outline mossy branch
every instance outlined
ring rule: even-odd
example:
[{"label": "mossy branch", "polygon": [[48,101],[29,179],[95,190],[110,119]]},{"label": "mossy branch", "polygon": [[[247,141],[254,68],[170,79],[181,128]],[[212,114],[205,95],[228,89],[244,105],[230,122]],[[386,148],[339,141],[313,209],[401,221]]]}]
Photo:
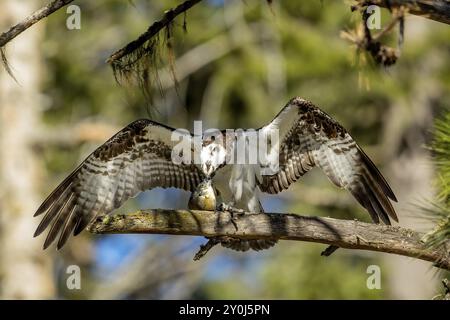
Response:
[{"label": "mossy branch", "polygon": [[89,228],[90,232],[100,234],[123,233],[137,233],[183,235],[214,237],[225,236],[242,239],[252,239],[275,238],[286,240],[306,241],[333,245],[343,248],[376,251],[401,255],[432,262],[438,267],[450,270],[450,258],[449,249],[445,245],[437,248],[427,248],[422,241],[423,234],[412,230],[399,227],[380,225],[351,220],[343,220],[330,218],[302,216],[294,214],[276,214],[272,213],[235,215],[224,212],[153,209],[155,210],[142,210],[132,214],[105,216],[94,221]]},{"label": "mossy branch", "polygon": [[130,54],[143,47],[145,43],[149,42],[154,37],[163,29],[170,26],[170,25],[175,18],[181,14],[186,12],[193,6],[203,0],[187,0],[176,7],[172,9],[166,11],[162,18],[154,23],[142,34],[135,40],[127,44],[127,45],[113,53],[107,60],[106,62],[114,66],[116,64],[120,64],[121,59]]}]

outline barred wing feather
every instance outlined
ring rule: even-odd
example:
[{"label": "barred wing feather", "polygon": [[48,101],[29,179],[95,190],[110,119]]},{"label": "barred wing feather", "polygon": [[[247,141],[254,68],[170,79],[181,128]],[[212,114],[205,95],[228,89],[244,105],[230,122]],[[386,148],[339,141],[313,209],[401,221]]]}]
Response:
[{"label": "barred wing feather", "polygon": [[294,98],[287,105],[275,118],[272,122],[259,130],[270,130],[275,127],[280,133],[279,160],[279,171],[273,175],[263,176],[259,187],[263,192],[276,193],[286,189],[308,171],[315,166],[319,167],[335,185],[349,191],[355,198],[368,212],[375,223],[382,221],[386,224],[390,224],[390,218],[399,221],[390,200],[397,201],[396,197],[386,181],[375,165],[342,126],[328,115],[310,102],[299,98]]},{"label": "barred wing feather", "polygon": [[33,236],[37,236],[50,226],[50,230],[44,243],[44,250],[59,236],[57,248],[61,248],[71,234],[77,235],[89,225],[97,216],[107,214],[119,207],[128,199],[135,196],[142,191],[158,187],[166,188],[173,187],[193,191],[203,178],[203,174],[195,165],[175,164],[171,159],[171,153],[173,146],[176,142],[171,141],[171,135],[174,129],[148,120],[144,119],[135,121],[120,131],[86,158],[48,197],[36,211],[35,216],[45,214]]}]

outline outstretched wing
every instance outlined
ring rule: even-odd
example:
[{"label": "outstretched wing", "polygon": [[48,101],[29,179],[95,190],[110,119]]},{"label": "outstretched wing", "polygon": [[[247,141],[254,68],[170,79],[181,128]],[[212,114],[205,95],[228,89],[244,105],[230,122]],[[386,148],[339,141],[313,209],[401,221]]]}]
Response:
[{"label": "outstretched wing", "polygon": [[88,224],[99,215],[106,214],[121,206],[128,198],[136,196],[139,192],[157,187],[174,187],[193,191],[203,178],[203,174],[195,165],[175,164],[171,157],[173,147],[177,141],[171,141],[171,136],[173,129],[148,120],[137,120],[120,131],[86,158],[48,197],[36,211],[35,216],[45,214],[36,231],[34,236],[40,235],[47,227],[51,227],[44,244],[44,250],[56,239],[59,233],[58,249],[62,247],[71,233],[76,235],[86,228]]},{"label": "outstretched wing", "polygon": [[299,98],[294,98],[283,109],[270,124],[259,130],[265,130],[278,129],[280,134],[279,157],[279,170],[276,174],[263,176],[259,186],[261,190],[268,193],[277,193],[287,188],[314,166],[320,167],[334,184],[351,192],[356,199],[369,213],[374,222],[378,223],[380,219],[386,224],[390,224],[389,216],[396,221],[399,221],[389,199],[397,201],[396,197],[386,181],[373,163],[343,127],[328,115],[310,102]]}]

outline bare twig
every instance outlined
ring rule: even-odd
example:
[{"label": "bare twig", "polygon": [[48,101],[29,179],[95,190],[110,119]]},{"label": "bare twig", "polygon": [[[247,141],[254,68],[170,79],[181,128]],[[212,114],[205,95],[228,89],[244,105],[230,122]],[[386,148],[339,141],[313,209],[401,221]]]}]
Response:
[{"label": "bare twig", "polygon": [[220,243],[220,240],[217,238],[210,238],[206,244],[202,245],[201,245],[199,250],[195,255],[193,259],[195,261],[199,260],[208,253],[210,249],[211,249],[216,245]]},{"label": "bare twig", "polygon": [[[404,20],[403,19],[405,9],[401,8],[395,10],[393,14],[393,18],[385,28],[376,35],[372,35],[369,27],[367,23],[369,17],[369,13],[365,8],[365,6],[353,6],[352,10],[358,9],[362,15],[362,19],[361,23],[356,30],[348,32],[341,32],[341,37],[346,39],[354,43],[358,51],[363,50],[370,54],[377,65],[381,65],[387,67],[395,64],[400,55],[400,46],[403,41]],[[391,31],[398,23],[400,31],[398,45],[399,43],[399,48],[397,49],[392,48],[381,43],[380,38]]]},{"label": "bare twig", "polygon": [[233,225],[231,215],[227,212],[218,212],[157,209],[153,210],[143,210],[132,214],[107,216],[98,219],[88,228],[91,232],[100,234],[109,233],[141,233],[204,236],[210,238],[225,236],[242,239],[270,239],[277,238],[281,239],[314,242],[332,245],[343,248],[376,251],[396,254],[433,262],[435,266],[445,269],[450,270],[450,256],[447,248],[426,248],[421,239],[423,234],[405,228],[373,224],[356,221],[317,217],[310,217],[291,214],[244,214],[234,219],[237,228]]},{"label": "bare twig", "polygon": [[328,246],[322,253],[321,251],[321,256],[325,256],[327,257],[334,253],[339,247],[337,246],[332,245]]},{"label": "bare twig", "polygon": [[10,41],[27,29],[44,18],[68,4],[75,0],[55,0],[43,7],[36,11],[32,14],[23,20],[12,27],[7,31],[2,33],[0,36],[0,48],[3,47]]},{"label": "bare twig", "polygon": [[164,28],[170,25],[171,22],[179,15],[186,12],[188,10],[193,6],[203,0],[187,0],[176,7],[165,12],[163,18],[155,22],[148,28],[146,32],[141,35],[135,40],[129,43],[124,47],[115,52],[108,58],[106,62],[110,64],[113,64],[121,59],[125,56],[129,54],[142,47],[146,42],[150,40],[156,35]]},{"label": "bare twig", "polygon": [[1,61],[6,71],[16,83],[18,83],[17,79],[14,75],[10,65],[7,59],[5,51],[3,47],[0,47],[0,55]]}]

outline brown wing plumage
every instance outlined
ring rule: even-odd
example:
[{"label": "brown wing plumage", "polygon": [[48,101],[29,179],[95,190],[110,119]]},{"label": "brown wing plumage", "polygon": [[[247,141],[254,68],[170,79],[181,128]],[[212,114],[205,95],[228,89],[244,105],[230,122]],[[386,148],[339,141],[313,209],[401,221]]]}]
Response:
[{"label": "brown wing plumage", "polygon": [[128,199],[135,196],[142,191],[158,187],[174,187],[193,191],[203,178],[201,171],[194,165],[174,164],[171,159],[171,153],[174,142],[170,140],[173,129],[153,122],[149,120],[139,120],[130,124],[115,135],[91,154],[53,191],[36,211],[35,216],[46,213],[38,226],[34,236],[40,235],[45,229],[51,225],[50,230],[44,243],[44,250],[56,239],[59,233],[57,248],[61,248],[67,240],[71,233],[76,235],[86,228],[98,215],[107,214],[119,207]]},{"label": "brown wing plumage", "polygon": [[269,176],[263,176],[259,186],[261,190],[268,193],[277,193],[287,188],[314,166],[320,167],[334,184],[351,192],[356,199],[369,213],[374,222],[378,223],[380,219],[386,224],[390,224],[390,218],[399,221],[390,200],[397,201],[396,197],[386,181],[374,164],[342,126],[328,115],[310,102],[299,98],[294,98],[288,104],[266,128],[276,128],[280,130],[279,164],[280,172]]}]

